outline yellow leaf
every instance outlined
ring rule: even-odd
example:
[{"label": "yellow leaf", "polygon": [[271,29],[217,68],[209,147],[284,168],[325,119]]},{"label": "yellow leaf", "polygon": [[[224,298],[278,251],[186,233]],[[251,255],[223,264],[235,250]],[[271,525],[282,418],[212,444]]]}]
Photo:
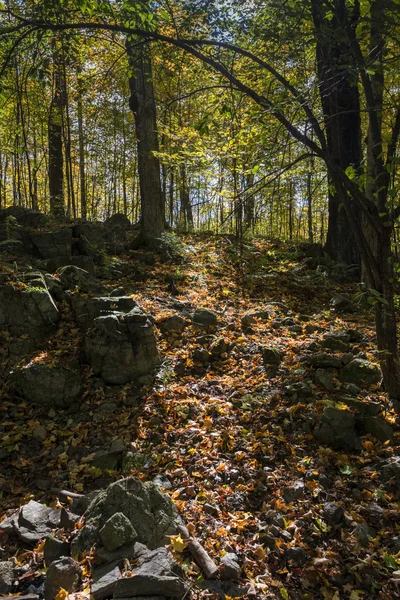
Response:
[{"label": "yellow leaf", "polygon": [[170,542],[171,545],[174,551],[182,553],[186,548],[188,544],[188,540],[184,540],[181,536],[181,534],[174,536],[169,536],[171,541]]},{"label": "yellow leaf", "polygon": [[206,430],[209,431],[212,429],[213,425],[213,421],[211,417],[207,416],[204,420],[204,425]]},{"label": "yellow leaf", "polygon": [[289,596],[288,592],[285,587],[284,589],[283,587],[279,589],[280,593],[280,594],[284,600],[289,600]]},{"label": "yellow leaf", "polygon": [[258,546],[254,553],[257,558],[257,559],[262,561],[266,559],[266,551],[262,546]]},{"label": "yellow leaf", "polygon": [[55,596],[55,600],[66,600],[69,594],[69,592],[62,588],[61,588],[57,595]]}]

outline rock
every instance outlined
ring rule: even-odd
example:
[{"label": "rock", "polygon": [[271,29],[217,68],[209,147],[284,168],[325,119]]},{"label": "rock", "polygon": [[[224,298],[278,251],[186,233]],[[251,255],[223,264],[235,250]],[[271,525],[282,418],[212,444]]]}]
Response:
[{"label": "rock", "polygon": [[145,544],[150,548],[155,548],[169,541],[166,536],[176,534],[176,529],[181,520],[175,506],[168,496],[162,493],[157,485],[151,482],[143,483],[132,476],[113,483],[104,490],[100,492],[90,506],[86,514],[86,525],[80,531],[74,542],[74,546],[79,552],[87,548],[85,538],[89,532],[85,531],[88,527],[95,528],[90,544],[101,540],[98,532],[110,517],[119,512],[123,513],[130,521],[138,536],[138,541]]},{"label": "rock", "polygon": [[349,384],[344,384],[343,389],[346,392],[352,396],[359,396],[361,393],[361,389],[357,386],[355,384],[347,383]]},{"label": "rock", "polygon": [[209,349],[211,354],[214,358],[220,358],[228,352],[229,348],[229,344],[223,337],[219,337],[221,338],[218,338],[212,342]]},{"label": "rock", "polygon": [[51,295],[54,300],[61,302],[68,300],[68,294],[65,292],[64,287],[61,282],[58,278],[45,272],[44,277],[47,289]]},{"label": "rock", "polygon": [[340,402],[347,405],[350,408],[356,411],[361,415],[367,417],[373,417],[378,415],[383,410],[383,406],[377,402],[369,401],[365,402],[351,396],[340,396]]},{"label": "rock", "polygon": [[384,509],[376,503],[372,501],[364,510],[366,520],[377,526],[380,526],[384,515]]},{"label": "rock", "polygon": [[344,366],[350,363],[354,358],[354,354],[351,352],[346,352],[342,355],[341,359],[342,363]]},{"label": "rock", "polygon": [[47,437],[48,433],[46,428],[42,425],[38,425],[33,429],[32,433],[32,437],[37,440],[40,441],[44,441]]},{"label": "rock", "polygon": [[361,546],[366,547],[370,544],[370,538],[376,538],[376,532],[365,523],[360,523],[354,528],[353,534],[357,539]]},{"label": "rock", "polygon": [[54,537],[50,535],[46,537],[44,548],[44,559],[47,567],[49,567],[51,563],[61,558],[70,556],[70,544]]},{"label": "rock", "polygon": [[207,330],[216,326],[217,322],[217,315],[214,311],[207,309],[202,308],[198,309],[193,313],[192,318],[193,323],[202,327]]},{"label": "rock", "polygon": [[394,434],[393,429],[389,423],[382,417],[376,416],[359,417],[358,421],[361,426],[363,433],[371,434],[381,442],[392,441]]},{"label": "rock", "polygon": [[69,532],[74,529],[76,524],[80,519],[80,515],[74,513],[67,509],[63,507],[61,510],[60,521],[60,527],[64,529]]},{"label": "rock", "polygon": [[352,313],[356,312],[356,307],[349,297],[339,294],[332,298],[330,302],[330,306],[338,313]]},{"label": "rock", "polygon": [[357,343],[361,342],[364,338],[364,336],[362,332],[355,329],[350,329],[346,331],[346,334],[349,335],[349,341],[352,343]]},{"label": "rock", "polygon": [[119,512],[114,514],[110,517],[99,531],[100,537],[105,547],[108,551],[112,551],[127,543],[136,541],[137,537],[137,534],[128,518],[123,513]]},{"label": "rock", "polygon": [[114,598],[127,598],[140,595],[144,596],[161,595],[172,598],[183,598],[187,592],[187,588],[182,577],[183,573],[181,569],[169,554],[166,548],[159,548],[146,554],[138,560],[140,563],[138,567],[133,569],[130,577],[119,579],[115,585]]},{"label": "rock", "polygon": [[326,332],[323,337],[324,341],[328,339],[331,340],[339,340],[346,344],[350,342],[351,336],[348,332],[338,331],[329,331],[331,332]]},{"label": "rock", "polygon": [[365,359],[355,358],[342,369],[340,375],[340,381],[348,383],[352,383],[361,388],[363,384],[372,385],[379,383],[381,379],[381,371],[379,367]]},{"label": "rock", "polygon": [[342,366],[341,361],[338,357],[330,355],[326,353],[317,353],[310,356],[305,358],[307,359],[304,361],[314,368],[321,368],[325,369],[330,368],[334,368],[338,369]]},{"label": "rock", "polygon": [[278,350],[270,346],[261,346],[260,348],[264,365],[265,368],[272,367],[278,367],[281,363],[282,359],[282,355]]},{"label": "rock", "polygon": [[113,595],[117,581],[121,578],[121,571],[118,565],[119,561],[117,561],[117,564],[113,563],[105,565],[94,570],[92,575],[91,596],[94,600],[104,600],[111,597]]},{"label": "rock", "polygon": [[153,327],[148,317],[137,308],[125,315],[110,315],[94,319],[92,327],[85,336],[85,356],[95,375],[101,377],[106,384],[125,384],[149,373],[158,364],[159,359]]},{"label": "rock", "polygon": [[15,566],[13,561],[0,561],[0,594],[9,594],[12,590],[13,583],[14,579],[14,574]]},{"label": "rock", "polygon": [[77,256],[58,257],[50,259],[46,261],[44,266],[45,270],[51,273],[55,273],[60,268],[72,265],[88,272],[93,277],[95,273],[95,266],[93,260],[88,256],[80,255],[76,255]]},{"label": "rock", "polygon": [[293,325],[289,326],[289,331],[293,334],[301,334],[303,330],[302,326],[298,324]]},{"label": "rock", "polygon": [[47,216],[37,211],[17,205],[14,205],[0,210],[0,222],[5,222],[7,218],[11,216],[15,218],[20,226],[27,228],[37,229],[43,227],[47,224],[48,220]]},{"label": "rock", "polygon": [[380,466],[378,471],[382,480],[386,482],[393,480],[393,483],[400,489],[400,456],[395,456],[385,460]]},{"label": "rock", "polygon": [[77,289],[82,293],[101,293],[104,288],[101,282],[90,274],[85,270],[71,264],[62,267],[57,270],[57,274],[64,289],[72,291]]},{"label": "rock", "polygon": [[204,363],[209,363],[211,359],[211,355],[206,349],[202,348],[195,348],[193,352],[193,360],[198,361]]},{"label": "rock", "polygon": [[238,581],[240,577],[241,569],[239,564],[237,555],[233,553],[227,553],[222,557],[221,561],[220,578],[225,581],[230,580]]},{"label": "rock", "polygon": [[99,450],[95,455],[91,461],[91,465],[97,469],[104,471],[113,471],[118,469],[121,462],[121,458],[120,453],[117,453],[106,451]]},{"label": "rock", "polygon": [[300,547],[290,547],[286,552],[286,558],[294,563],[296,567],[301,567],[306,564],[308,560],[308,556],[304,548]]},{"label": "rock", "polygon": [[344,511],[342,507],[337,504],[333,502],[328,502],[324,504],[323,509],[324,518],[327,524],[334,526],[339,524],[343,521],[344,517]]},{"label": "rock", "polygon": [[122,213],[116,213],[105,220],[104,223],[105,228],[109,229],[113,229],[117,227],[124,230],[128,230],[132,228],[131,222],[129,220],[127,216]]},{"label": "rock", "polygon": [[120,561],[124,559],[135,560],[144,554],[150,552],[146,545],[136,542],[134,543],[129,543],[122,546],[111,552],[107,550],[103,547],[99,547],[96,552],[96,556],[104,562],[110,563],[114,562],[116,564]]},{"label": "rock", "polygon": [[121,286],[120,287],[114,288],[109,294],[110,297],[122,297],[127,295],[125,290],[126,289]]},{"label": "rock", "polygon": [[75,560],[69,557],[52,562],[47,571],[47,579],[46,577],[44,596],[45,600],[54,600],[61,589],[63,589],[70,593],[77,591],[79,587],[81,575],[81,568]]},{"label": "rock", "polygon": [[271,318],[271,312],[263,310],[258,311],[249,311],[244,314],[241,319],[241,323],[244,328],[248,328],[258,320],[266,322]]},{"label": "rock", "polygon": [[[25,542],[35,544],[51,533],[53,529],[59,527],[60,521],[60,510],[49,508],[35,501],[32,500],[24,506],[9,520],[10,527],[9,531],[12,532]],[[8,525],[4,521],[0,524],[2,529]]]},{"label": "rock", "polygon": [[188,324],[185,319],[177,315],[172,315],[162,320],[159,324],[161,329],[166,332],[177,333],[182,333]]},{"label": "rock", "polygon": [[250,595],[248,595],[248,590],[245,586],[241,585],[236,582],[232,581],[225,581],[204,579],[198,578],[197,585],[200,589],[210,591],[213,597],[217,597],[221,599],[232,598],[243,598],[247,597],[250,598]]},{"label": "rock", "polygon": [[330,336],[326,337],[325,337],[321,344],[322,347],[328,349],[335,351],[337,351],[346,352],[348,349],[348,345],[341,339],[336,337]]},{"label": "rock", "polygon": [[316,370],[314,377],[314,382],[325,390],[330,391],[334,390],[335,387],[333,381],[333,371],[326,369],[322,369],[320,368]]},{"label": "rock", "polygon": [[20,336],[28,333],[33,339],[37,338],[41,338],[54,331],[60,318],[59,312],[47,289],[26,288],[22,289],[17,289],[10,285],[4,285],[0,287],[0,330],[7,330],[11,336]]},{"label": "rock", "polygon": [[85,297],[78,295],[73,295],[71,298],[71,305],[77,321],[80,326],[84,328],[91,324],[94,319],[98,317],[116,313],[119,314],[126,314],[138,307],[137,303],[129,296],[113,297]]},{"label": "rock", "polygon": [[89,256],[93,260],[95,264],[103,264],[105,257],[105,232],[103,223],[95,222],[80,222],[75,224],[73,232],[76,239],[77,237],[76,250],[82,255]]},{"label": "rock", "polygon": [[285,388],[287,395],[291,397],[292,402],[295,402],[307,399],[312,397],[313,393],[312,394],[312,389],[310,385],[304,382],[297,382],[290,385]]},{"label": "rock", "polygon": [[44,259],[50,259],[62,256],[65,257],[71,256],[72,248],[72,232],[70,228],[63,228],[53,231],[47,231],[31,233],[31,240],[40,257]]},{"label": "rock", "polygon": [[327,407],[324,411],[319,424],[314,431],[314,436],[320,443],[325,444],[333,448],[338,450],[361,451],[362,447],[360,439],[355,430],[356,421],[355,416],[349,412],[330,407]]},{"label": "rock", "polygon": [[11,373],[10,378],[13,388],[17,393],[29,401],[38,405],[64,409],[73,405],[79,397],[82,389],[82,382],[80,374],[72,368],[56,365],[55,367],[45,363],[29,363],[28,365]]}]

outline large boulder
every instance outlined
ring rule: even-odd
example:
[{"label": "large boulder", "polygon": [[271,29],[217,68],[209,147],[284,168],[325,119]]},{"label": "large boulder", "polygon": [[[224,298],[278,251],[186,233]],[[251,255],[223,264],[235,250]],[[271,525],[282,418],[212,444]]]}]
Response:
[{"label": "large boulder", "polygon": [[6,222],[7,218],[11,217],[15,218],[18,223],[21,227],[34,229],[42,227],[46,225],[48,220],[47,216],[37,211],[27,208],[20,206],[10,206],[10,207],[0,210],[0,223]]},{"label": "large boulder", "polygon": [[101,281],[90,275],[88,271],[71,264],[61,267],[57,271],[57,276],[59,277],[60,281],[64,288],[72,291],[78,288],[81,293],[101,293],[104,289]]},{"label": "large boulder", "polygon": [[53,331],[60,318],[59,312],[52,298],[47,289],[39,289],[28,286],[21,289],[8,285],[4,285],[0,287],[0,330],[7,330],[13,336],[20,336],[28,333],[33,338],[42,337]]},{"label": "large boulder", "polygon": [[139,306],[137,304],[130,296],[111,297],[107,296],[101,297],[86,297],[78,295],[73,295],[71,298],[72,309],[79,326],[85,327],[91,324],[97,317],[109,315],[115,312],[120,313],[128,313]]},{"label": "large boulder", "polygon": [[72,248],[72,232],[70,228],[63,228],[53,231],[44,231],[31,233],[31,240],[39,256],[44,259],[50,259],[62,256],[66,257],[71,256]]},{"label": "large boulder", "polygon": [[124,315],[116,313],[96,318],[85,337],[85,356],[94,373],[102,378],[107,384],[123,384],[136,380],[142,376],[147,374],[158,364],[159,359],[152,322],[137,306],[135,309]]},{"label": "large boulder", "polygon": [[356,419],[354,415],[347,411],[329,407],[325,409],[317,428],[314,431],[314,437],[321,443],[329,446],[336,450],[361,451],[362,448],[361,441],[356,431]]},{"label": "large boulder", "polygon": [[167,536],[177,534],[177,525],[181,524],[181,519],[173,502],[166,494],[162,493],[159,487],[152,482],[143,482],[133,477],[128,477],[111,484],[97,495],[87,510],[85,517],[85,525],[79,532],[73,543],[73,552],[81,552],[85,550],[89,550],[92,545],[101,543],[100,531],[109,519],[117,513],[121,513],[127,517],[136,533],[139,542],[147,545],[151,550],[162,546],[169,541]]},{"label": "large boulder", "polygon": [[35,501],[31,500],[10,517],[7,518],[0,523],[0,529],[9,534],[14,534],[23,541],[31,544],[35,544],[50,534],[52,530],[60,526],[60,518],[61,510],[49,508]]},{"label": "large boulder", "polygon": [[58,365],[54,366],[43,363],[29,363],[27,366],[12,372],[10,378],[14,390],[20,395],[29,401],[40,405],[64,409],[69,407],[74,404],[79,397],[82,389],[82,382],[80,373],[76,370],[67,366]]},{"label": "large boulder", "polygon": [[340,379],[342,382],[354,384],[360,387],[363,385],[371,385],[379,383],[381,379],[381,371],[379,367],[367,360],[359,358],[355,358],[343,368],[340,374]]}]

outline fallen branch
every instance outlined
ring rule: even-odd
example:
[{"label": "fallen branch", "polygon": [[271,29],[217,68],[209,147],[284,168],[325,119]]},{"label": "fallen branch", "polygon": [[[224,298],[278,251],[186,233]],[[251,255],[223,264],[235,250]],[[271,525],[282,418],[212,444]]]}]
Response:
[{"label": "fallen branch", "polygon": [[178,530],[184,540],[188,541],[187,547],[192,555],[194,560],[207,579],[216,579],[218,575],[218,567],[216,564],[196,538],[190,536],[189,532],[185,526],[182,525],[178,526]]}]

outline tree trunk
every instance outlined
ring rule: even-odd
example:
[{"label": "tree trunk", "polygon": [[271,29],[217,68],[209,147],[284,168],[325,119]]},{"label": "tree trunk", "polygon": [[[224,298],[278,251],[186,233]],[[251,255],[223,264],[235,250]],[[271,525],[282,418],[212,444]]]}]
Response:
[{"label": "tree trunk", "polygon": [[87,219],[87,203],[86,184],[85,161],[84,143],[83,120],[83,105],[82,101],[83,95],[83,91],[82,80],[79,71],[78,74],[78,91],[77,106],[78,128],[79,158],[80,188],[80,198],[81,218],[85,220]]},{"label": "tree trunk", "polygon": [[48,118],[49,176],[50,212],[57,217],[65,217],[65,211],[64,206],[63,153],[62,124],[63,118],[63,110],[65,101],[64,78],[61,60],[58,52],[54,49],[53,64],[53,95]]},{"label": "tree trunk", "polygon": [[134,116],[137,142],[138,165],[141,205],[141,237],[145,240],[149,238],[159,238],[165,230],[165,201],[162,193],[159,158],[155,154],[159,152],[159,146],[156,115],[156,106],[153,87],[151,57],[148,46],[135,47],[132,42],[127,42],[126,46],[131,72],[129,82],[131,94],[129,104]]},{"label": "tree trunk", "polygon": [[[348,167],[353,167],[355,174],[359,171],[362,158],[361,135],[360,102],[357,78],[354,74],[357,70],[349,68],[355,62],[343,30],[343,21],[347,18],[345,0],[339,0],[335,5],[335,12],[329,21],[323,14],[324,7],[320,0],[312,0],[312,14],[317,37],[316,57],[319,87],[324,117],[327,142],[330,155],[345,172]],[[333,258],[349,264],[359,264],[359,253],[344,206],[345,200],[336,189],[329,189],[329,206],[326,251]],[[330,184],[334,180],[328,170]]]}]

